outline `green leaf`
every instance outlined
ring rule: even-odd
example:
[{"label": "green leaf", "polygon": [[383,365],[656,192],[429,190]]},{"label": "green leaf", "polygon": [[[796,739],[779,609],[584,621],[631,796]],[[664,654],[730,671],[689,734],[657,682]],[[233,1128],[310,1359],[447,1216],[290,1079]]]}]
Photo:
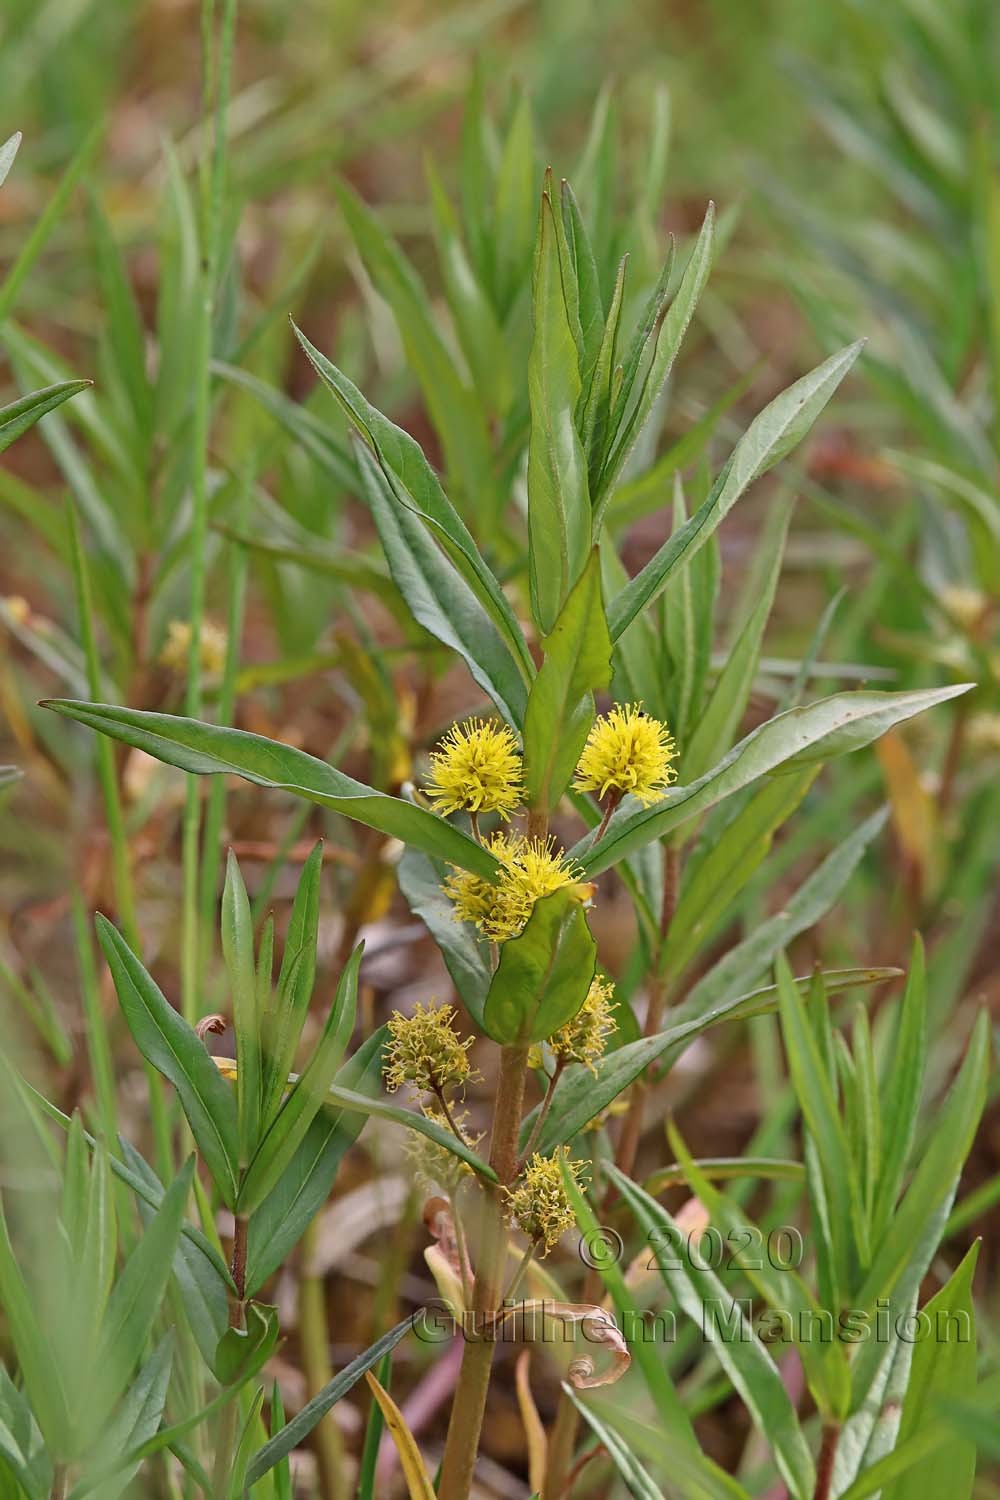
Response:
[{"label": "green leaf", "polygon": [[888,1057],[882,1089],[881,1112],[883,1123],[883,1138],[880,1173],[876,1191],[873,1219],[873,1232],[877,1238],[887,1225],[895,1207],[903,1181],[915,1133],[924,1080],[927,1044],[926,1031],[926,979],[923,943],[915,935],[906,987],[898,1006],[896,1033]]},{"label": "green leaf", "polygon": [[[715,208],[710,202],[701,229],[684,271],[676,294],[660,326],[652,356],[640,389],[628,408],[623,408],[613,436],[613,444],[598,486],[595,508],[595,528],[605,511],[616,483],[642,431],[652,414],[664,385],[671,371],[711,268],[714,245]],[[616,639],[625,625],[618,627],[616,613],[611,635]],[[630,401],[631,393],[623,383],[623,400]]]},{"label": "green leaf", "polygon": [[3,184],[13,164],[22,141],[22,132],[17,131],[8,138],[0,147],[0,187]]},{"label": "green leaf", "polygon": [[418,379],[427,407],[444,449],[447,467],[469,505],[479,504],[493,486],[490,444],[483,412],[474,394],[461,378],[452,354],[440,336],[430,312],[431,302],[415,271],[361,199],[345,185],[338,185],[338,197],[353,238],[375,284],[393,310],[405,348],[408,364]]},{"label": "green leaf", "polygon": [[352,1361],[314,1397],[267,1443],[254,1456],[245,1475],[248,1488],[256,1483],[283,1458],[298,1446],[339,1399],[347,1393],[361,1377],[399,1343],[412,1326],[412,1316],[403,1320]]},{"label": "green leaf", "polygon": [[160,1310],[179,1239],[184,1212],[194,1172],[194,1159],[191,1155],[165,1193],[163,1200],[123,1267],[108,1302],[88,1405],[93,1423],[98,1426],[126,1386],[145,1349],[146,1343]]},{"label": "green leaf", "polygon": [[808,769],[798,774],[772,779],[756,792],[731,822],[705,839],[685,868],[682,891],[661,952],[660,972],[679,977],[703,945],[735,896],[739,894],[767,854],[776,832],[799,806],[815,778],[816,772]]},{"label": "green leaf", "polygon": [[749,982],[765,972],[777,954],[798,935],[814,926],[834,905],[870,844],[885,824],[887,811],[879,809],[850,833],[783,904],[779,913],[753,926],[747,937],[730,949],[692,988],[674,1013],[675,1019],[689,1019],[726,1002]]},{"label": "green leaf", "polygon": [[[643,1376],[661,1428],[676,1433],[679,1447],[684,1446],[686,1450],[697,1449],[697,1441],[689,1418],[675,1388],[662,1353],[654,1341],[646,1338],[641,1311],[630,1289],[624,1273],[613,1255],[598,1258],[596,1267],[611,1298],[626,1340]],[[595,1244],[601,1228],[593,1209],[578,1185],[567,1163],[562,1161],[561,1171],[565,1191],[584,1239],[581,1243]],[[638,1333],[630,1339],[627,1333],[631,1327]]]},{"label": "green leaf", "polygon": [[[793,1332],[802,1332],[795,1340],[809,1387],[821,1413],[841,1421],[849,1408],[851,1392],[850,1371],[842,1344],[837,1339],[813,1338],[814,1330],[823,1328],[821,1308],[804,1280],[795,1270],[775,1267],[769,1256],[739,1256],[739,1265],[750,1283],[772,1309],[789,1315]],[[692,1194],[697,1197],[708,1211],[713,1225],[724,1234],[729,1245],[764,1243],[759,1229],[744,1215],[740,1207],[711,1184],[704,1163],[694,1162],[677,1128],[668,1121],[669,1139]],[[801,1165],[794,1163],[799,1179],[803,1175]]]},{"label": "green leaf", "polygon": [[144,712],[115,706],[57,699],[47,701],[45,706],[140,749],[162,761],[195,774],[236,774],[258,785],[286,791],[361,822],[488,879],[494,879],[499,866],[492,855],[465,834],[428,810],[370,788],[306,753],[258,735],[177,716]]},{"label": "green leaf", "polygon": [[[777,1010],[777,986],[769,985],[737,996],[709,1011],[615,1049],[596,1063],[596,1077],[581,1065],[568,1067],[555,1088],[549,1116],[538,1140],[538,1150],[545,1154],[572,1138],[640,1075],[651,1063],[675,1052],[679,1054],[694,1038],[712,1026],[728,1020],[745,1019]],[[825,979],[832,990],[861,984],[882,983],[900,973],[894,969],[852,969],[826,972]],[[527,1139],[534,1117],[534,1110],[521,1125],[522,1144]],[[812,976],[795,980],[797,985],[808,988]]]},{"label": "green leaf", "polygon": [[713,1271],[701,1269],[682,1248],[675,1256],[670,1249],[687,1243],[671,1216],[613,1165],[608,1172],[653,1248],[665,1284],[684,1311],[711,1342],[722,1365],[772,1451],[780,1473],[796,1500],[811,1500],[815,1478],[812,1459],[793,1406],[776,1365],[746,1320],[740,1307]]},{"label": "green leaf", "polygon": [[[308,1226],[327,1200],[342,1159],[364,1128],[366,1115],[326,1106],[317,1114],[276,1185],[249,1218],[246,1278],[247,1296],[253,1296],[276,1269],[281,1266]],[[382,1026],[339,1069],[334,1084],[358,1095],[375,1095],[381,1086],[382,1054],[388,1028]]]},{"label": "green leaf", "polygon": [[552,631],[567,596],[584,568],[591,544],[591,512],[586,462],[574,418],[581,387],[577,351],[570,325],[560,267],[553,205],[547,189],[542,195],[534,280],[534,335],[527,373],[531,416],[527,474],[530,589],[533,615],[545,635]]},{"label": "green leaf", "polygon": [[397,865],[397,882],[413,914],[423,920],[437,945],[460,998],[478,1027],[483,1029],[483,1010],[492,975],[487,958],[488,948],[480,939],[472,924],[456,921],[452,904],[441,888],[449,872],[448,867],[413,849],[407,849]]},{"label": "green leaf", "polygon": [[830,1078],[801,998],[784,955],[779,955],[776,968],[781,1024],[791,1079],[809,1135],[814,1143],[830,1218],[832,1265],[837,1279],[833,1288],[834,1306],[850,1292],[855,1255],[863,1268],[869,1263],[870,1251],[856,1164],[852,1158]]},{"label": "green leaf", "polygon": [[[616,1445],[616,1465],[625,1480],[639,1468],[635,1457],[640,1456],[653,1463],[668,1477],[672,1487],[683,1484],[683,1489],[675,1492],[690,1500],[750,1500],[749,1492],[696,1447],[685,1444],[674,1428],[662,1422],[654,1427],[634,1416],[626,1405],[593,1398],[586,1402],[574,1397],[574,1403],[597,1435],[605,1441],[609,1433],[614,1434]],[[631,1466],[628,1473],[617,1460],[627,1456]],[[633,1494],[645,1493],[637,1488]]]},{"label": "green leaf", "polygon": [[395,502],[389,482],[375,457],[359,441],[357,457],[365,497],[373,516],[391,575],[415,620],[436,638],[458,653],[465,661],[474,680],[493,699],[503,716],[517,726],[523,721],[526,699],[523,677],[489,614],[419,517],[412,510]]},{"label": "green leaf", "polygon": [[561,889],[537,900],[522,934],[504,942],[484,1007],[484,1026],[488,1035],[503,1045],[521,1045],[546,1039],[576,1015],[586,998],[596,967],[596,948],[580,899],[569,889]]},{"label": "green leaf", "polygon": [[990,1063],[990,1024],[988,1012],[980,1011],[962,1065],[943,1106],[938,1111],[935,1127],[925,1146],[906,1193],[892,1215],[881,1242],[876,1247],[871,1267],[857,1296],[857,1306],[867,1308],[891,1292],[910,1259],[922,1228],[954,1190],[955,1179],[970,1149],[984,1107]]},{"label": "green leaf", "polygon": [[[118,1410],[103,1432],[93,1455],[89,1458],[82,1480],[82,1487],[87,1489],[87,1474],[95,1465],[102,1467],[112,1457],[135,1448],[153,1436],[159,1426],[164,1411],[172,1366],[174,1339],[171,1331],[161,1339],[130,1385]],[[105,1480],[101,1487],[99,1500],[116,1500],[138,1470],[137,1466],[119,1471],[114,1480]]]},{"label": "green leaf", "polygon": [[611,672],[611,647],[602,601],[599,553],[595,548],[583,573],[571,591],[549,636],[543,642],[543,662],[529,692],[523,730],[525,779],[530,806],[547,810],[557,805],[573,773],[595,716],[594,693],[607,687]]},{"label": "green leaf", "polygon": [[221,942],[229,979],[238,1064],[236,1086],[240,1160],[244,1164],[249,1161],[256,1147],[261,1120],[261,1039],[257,1003],[253,924],[247,891],[234,854],[231,849],[228,854],[221,915]]},{"label": "green leaf", "polygon": [[396,1105],[383,1098],[369,1098],[335,1083],[329,1088],[328,1097],[331,1102],[350,1112],[357,1111],[363,1114],[397,1123],[424,1136],[467,1163],[481,1176],[491,1181],[496,1181],[496,1174],[492,1168],[458,1138],[450,1128],[446,1128],[419,1112]]},{"label": "green leaf", "polygon": [[533,677],[533,661],[517,620],[497,581],[481,555],[467,527],[443,491],[419,444],[367,402],[362,393],[292,324],[299,342],[311,363],[379,462],[398,505],[413,512],[434,536],[494,622],[527,682]]},{"label": "green leaf", "polygon": [[52,1477],[52,1465],[41,1433],[25,1394],[15,1386],[4,1368],[0,1365],[0,1482],[5,1479],[4,1462],[8,1466],[22,1489],[4,1488],[4,1500],[22,1500],[22,1490],[29,1500],[49,1500]]},{"label": "green leaf", "polygon": [[40,390],[35,391],[0,409],[0,453],[4,452],[12,443],[47,413],[91,385],[89,380],[69,380],[50,385]]},{"label": "green leaf", "polygon": [[782,565],[790,510],[784,507],[780,515],[778,535],[773,538],[772,561],[751,613],[734,635],[734,645],[689,738],[683,742],[680,775],[684,782],[696,780],[730,750],[747,705],[759,662],[764,633],[771,610]]},{"label": "green leaf", "polygon": [[229,1327],[219,1341],[213,1364],[213,1372],[222,1386],[238,1386],[264,1364],[275,1346],[279,1333],[279,1322],[276,1308],[249,1301],[245,1306],[246,1328]]},{"label": "green leaf", "polygon": [[897,724],[969,690],[969,683],[938,689],[896,693],[858,692],[837,694],[804,707],[788,710],[751,732],[720,763],[688,786],[670,788],[659,802],[643,810],[628,798],[612,819],[603,838],[597,843],[591,833],[570,852],[590,878],[620,861],[627,854],[664,835],[726,797],[779,768],[783,771],[820,762],[863,747]]},{"label": "green leaf", "polygon": [[581,438],[588,461],[589,482],[592,489],[596,486],[605,455],[613,395],[613,385],[616,366],[617,345],[624,293],[627,259],[623,257],[619,264],[610,306],[589,387],[585,386],[582,393],[584,403],[580,426]]},{"label": "green leaf", "polygon": [[[315,980],[323,851],[322,841],[318,841],[303,864],[291,910],[277,986],[271,995],[271,962],[257,980],[261,989],[267,981],[267,998],[263,1024],[265,1081],[262,1118],[265,1129],[270,1125],[281,1104],[311,999]],[[265,943],[261,943],[261,958],[265,958]]]},{"label": "green leaf", "polygon": [[616,639],[663,589],[676,569],[706,542],[748,487],[789,453],[807,433],[858,356],[862,346],[858,342],[835,355],[783,392],[755,419],[737,445],[704,503],[679,531],[675,532],[609,607],[609,623],[612,639]]},{"label": "green leaf", "polygon": [[563,1390],[582,1417],[598,1438],[627,1487],[634,1500],[665,1500],[664,1494],[646,1473],[632,1451],[630,1445],[619,1438],[613,1427],[604,1421],[595,1406],[581,1400],[571,1386],[564,1382]]},{"label": "green leaf", "polygon": [[335,997],[322,1032],[313,1050],[304,1072],[292,1088],[274,1121],[261,1141],[250,1163],[240,1188],[237,1209],[246,1214],[260,1204],[276,1184],[298,1148],[315,1116],[323,1106],[345,1048],[353,1032],[356,1018],[358,974],[364,944],[357,947],[342,972]]},{"label": "green leaf", "polygon": [[100,913],[95,918],[98,938],[110,968],[121,1007],[133,1037],[144,1057],[174,1085],[200,1151],[228,1207],[236,1202],[239,1163],[239,1149],[235,1100],[228,1085],[224,1082],[201,1041],[167,1000],[124,939]]},{"label": "green leaf", "polygon": [[56,1350],[51,1348],[44,1332],[36,1302],[27,1285],[14,1253],[3,1208],[0,1200],[0,1294],[11,1344],[16,1354],[20,1375],[34,1415],[50,1451],[65,1454],[69,1449],[73,1424],[68,1407],[66,1385]]}]

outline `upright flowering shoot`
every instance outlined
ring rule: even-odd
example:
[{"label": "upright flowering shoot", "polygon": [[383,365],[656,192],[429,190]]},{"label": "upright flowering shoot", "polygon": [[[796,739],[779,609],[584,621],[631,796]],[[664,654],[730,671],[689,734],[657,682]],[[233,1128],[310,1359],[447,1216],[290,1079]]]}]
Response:
[{"label": "upright flowering shoot", "polygon": [[453,726],[431,757],[431,771],[426,790],[437,811],[446,816],[457,811],[465,811],[473,817],[493,811],[506,821],[523,799],[521,757],[515,737],[507,725],[473,719]]},{"label": "upright flowering shoot", "polygon": [[643,712],[640,704],[613,706],[608,713],[597,718],[591,730],[578,763],[573,785],[577,791],[595,793],[606,806],[605,822],[624,796],[631,793],[646,806],[660,800],[666,786],[676,777],[672,762],[676,753],[675,743],[665,724]]}]

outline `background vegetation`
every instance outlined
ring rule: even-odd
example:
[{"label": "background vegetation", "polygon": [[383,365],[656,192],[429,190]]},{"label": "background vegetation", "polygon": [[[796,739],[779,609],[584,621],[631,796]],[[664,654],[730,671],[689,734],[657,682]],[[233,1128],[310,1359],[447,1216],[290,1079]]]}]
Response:
[{"label": "background vegetation", "polygon": [[[931,1198],[907,1222],[915,1234],[936,1215],[920,1302],[949,1286],[977,1315],[979,1366],[956,1376],[949,1443],[921,1478],[886,1476],[885,1495],[938,1498],[979,1446],[978,1476],[955,1500],[1000,1494],[994,1408],[970,1395],[997,1378],[999,1120],[995,1066],[980,1119],[954,1120],[941,1101],[1000,1005],[996,828],[1000,826],[1000,20],[989,0],[707,0],[702,5],[511,0],[464,4],[242,0],[228,78],[230,6],[188,0],[8,0],[0,20],[0,139],[24,134],[0,193],[0,401],[77,378],[92,380],[4,453],[0,470],[0,759],[21,771],[0,789],[0,989],[10,1050],[3,1083],[3,1198],[55,1362],[109,1332],[76,1326],[68,1286],[92,1253],[81,1203],[114,1198],[113,1247],[95,1275],[112,1307],[147,1241],[163,1299],[190,1299],[167,1278],[191,1186],[185,1176],[139,1211],[80,1125],[140,1176],[152,1169],[120,1153],[120,1135],[166,1183],[189,1147],[172,1091],[137,1051],[92,925],[107,913],[175,1007],[190,1021],[233,1009],[241,963],[219,940],[227,847],[243,869],[252,928],[274,911],[278,981],[310,1001],[301,971],[290,976],[287,935],[298,879],[311,886],[319,915],[313,1006],[301,1066],[362,938],[355,1053],[395,1011],[454,996],[413,872],[383,833],[233,777],[186,776],[38,706],[39,699],[90,699],[235,725],[325,759],[363,783],[393,793],[426,777],[428,753],[454,720],[487,702],[425,618],[412,619],[361,489],[343,415],[309,363],[288,317],[383,412],[417,438],[502,583],[523,603],[530,276],[543,169],[571,180],[596,250],[606,307],[620,255],[630,253],[624,327],[638,318],[672,235],[678,240],[675,291],[711,199],[719,208],[713,266],[662,401],[607,513],[619,560],[635,576],[678,524],[676,475],[694,511],[738,439],[773,398],[844,345],[868,339],[865,350],[805,443],[754,486],[719,531],[717,602],[686,622],[677,588],[651,615],[651,640],[683,641],[702,677],[687,693],[675,643],[662,708],[686,754],[711,682],[742,659],[740,712],[718,752],[783,709],[851,689],[974,690],[890,729],[743,825],[748,852],[729,886],[706,860],[731,818],[702,823],[686,851],[689,910],[666,949],[670,986],[652,1001],[659,972],[643,924],[641,877],[606,876],[589,918],[638,1036],[652,1004],[702,1008],[767,983],[786,949],[794,971],[877,970],[878,982],[829,1003],[851,1046],[841,1048],[839,1106],[852,1151],[873,1138],[851,1117],[878,1073],[890,1157],[894,1068],[915,1082],[911,1168],[928,1152],[945,1190],[965,1158],[954,1207]],[[79,1432],[61,1432],[73,1479],[89,1473],[89,1493],[240,1493],[248,1466],[283,1418],[436,1292],[406,1135],[387,1117],[343,1145],[334,1194],[287,1256],[257,1266],[275,1312],[211,1375],[199,1364],[198,1328],[162,1315],[130,1333],[146,1352],[144,1397],[159,1408],[148,1432],[115,1406],[134,1372],[92,1394]],[[799,1012],[740,1019],[697,1038],[666,1076],[649,1080],[635,1178],[646,1181],[681,1160],[803,1160],[810,1087],[789,1032]],[[712,1472],[679,1494],[740,1494],[714,1485],[736,1475],[751,1495],[798,1493],[753,1382],[683,1337],[664,1358]],[[484,1430],[479,1482],[485,1495],[529,1495],[540,1470],[531,1414],[568,1429],[563,1373],[541,1345],[518,1367],[518,1345],[500,1351]],[[363,1382],[293,1449],[301,1494],[405,1493],[392,1443],[370,1419],[373,1397]],[[390,1384],[432,1470],[441,1455],[461,1350],[406,1338],[394,1349]],[[802,1171],[720,1184],[765,1229],[790,1223],[809,1233]],[[663,1425],[665,1396],[646,1367],[601,1395],[593,1431],[614,1457],[632,1409]],[[918,931],[926,951],[926,1068],[905,1053],[901,977]],[[105,1473],[111,1452],[217,1405],[137,1477]],[[476,1135],[488,1127],[498,1050],[479,1038],[471,1054],[483,1077],[465,1091]],[[574,1496],[646,1492],[605,1454],[575,1475]],[[815,1454],[821,1448],[811,1397],[823,1374],[778,1360]],[[17,1386],[32,1386],[11,1285],[2,1294],[5,1363]],[[234,1232],[225,1192],[199,1191],[205,1252],[216,1255]],[[13,1068],[66,1116],[81,1112],[72,1136],[42,1125]],[[585,1275],[568,1235],[548,1265],[579,1296]],[[877,1229],[886,1160],[858,1167]],[[692,1195],[680,1168],[656,1185],[674,1212]],[[620,701],[644,688],[635,658],[614,679]],[[649,1453],[650,1470],[667,1494],[676,1453]],[[211,1475],[211,1456],[225,1440],[237,1455],[232,1476]],[[614,1211],[632,1254],[648,1224]],[[950,1121],[952,1155],[932,1155],[939,1118]],[[160,1325],[185,1331],[170,1367]],[[294,1481],[279,1463],[267,1480],[275,1495]],[[185,622],[202,620],[201,651],[192,655]],[[705,599],[709,565],[687,581]],[[22,1492],[0,1464],[0,1493]]]}]

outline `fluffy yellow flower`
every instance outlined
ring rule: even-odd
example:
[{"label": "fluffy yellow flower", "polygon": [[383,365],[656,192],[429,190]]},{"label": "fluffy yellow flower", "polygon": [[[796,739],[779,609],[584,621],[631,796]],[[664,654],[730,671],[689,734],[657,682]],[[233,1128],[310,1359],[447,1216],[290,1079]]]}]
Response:
[{"label": "fluffy yellow flower", "polygon": [[595,721],[581,755],[573,784],[576,791],[596,792],[601,800],[611,795],[616,804],[625,794],[633,794],[645,805],[658,801],[663,796],[663,789],[676,776],[671,764],[676,752],[674,742],[666,726],[643,712],[640,704],[613,707]]},{"label": "fluffy yellow flower", "polygon": [[430,759],[431,772],[426,791],[437,811],[446,816],[455,811],[464,811],[473,814],[496,812],[506,820],[523,799],[520,753],[514,735],[508,726],[480,720],[470,720],[453,726]]},{"label": "fluffy yellow flower", "polygon": [[[407,1131],[404,1143],[404,1151],[418,1184],[427,1191],[437,1191],[443,1188],[451,1195],[455,1192],[460,1182],[475,1175],[473,1169],[462,1159],[442,1145],[415,1131]],[[449,1117],[441,1110],[425,1104],[422,1114],[449,1132],[454,1128],[464,1143],[474,1151],[483,1137],[472,1132],[468,1123],[468,1111],[451,1109]]]},{"label": "fluffy yellow flower", "polygon": [[569,1146],[558,1148],[550,1158],[536,1152],[527,1164],[520,1180],[513,1190],[507,1190],[507,1209],[510,1216],[522,1231],[538,1244],[543,1255],[553,1248],[563,1234],[575,1226],[575,1215],[566,1193],[560,1166],[564,1160],[578,1186],[590,1162],[569,1161]]},{"label": "fluffy yellow flower", "polygon": [[[161,650],[159,657],[160,663],[176,674],[184,675],[188,669],[191,645],[192,627],[188,621],[174,620],[168,623],[166,641]],[[226,631],[207,620],[202,622],[200,634],[200,655],[202,669],[210,676],[220,676],[224,670],[228,640]]]},{"label": "fluffy yellow flower", "polygon": [[580,1062],[596,1075],[595,1061],[604,1055],[608,1040],[617,1028],[613,1013],[619,1008],[614,1000],[614,985],[597,975],[592,982],[586,998],[579,1012],[548,1039],[548,1045],[561,1063]]},{"label": "fluffy yellow flower", "polygon": [[386,1051],[384,1074],[387,1088],[391,1093],[407,1082],[421,1093],[440,1093],[446,1086],[463,1086],[473,1074],[467,1054],[473,1039],[460,1040],[454,1026],[454,1009],[448,1004],[424,1007],[419,1001],[411,1017],[395,1011],[387,1022],[390,1038]]},{"label": "fluffy yellow flower", "polygon": [[453,903],[455,919],[473,922],[482,933],[493,941],[501,942],[519,934],[525,926],[536,900],[564,887],[577,885],[581,901],[591,895],[592,887],[579,883],[579,873],[549,841],[498,835],[487,841],[487,846],[499,861],[501,868],[498,880],[493,884],[469,872],[456,869],[444,883],[444,891]]}]

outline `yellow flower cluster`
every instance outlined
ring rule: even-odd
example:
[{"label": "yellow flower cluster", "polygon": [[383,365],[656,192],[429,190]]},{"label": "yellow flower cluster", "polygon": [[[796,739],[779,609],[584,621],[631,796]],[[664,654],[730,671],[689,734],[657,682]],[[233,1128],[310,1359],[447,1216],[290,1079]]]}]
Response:
[{"label": "yellow flower cluster", "polygon": [[579,1062],[596,1075],[595,1062],[604,1055],[608,1040],[618,1027],[613,1014],[618,1008],[614,998],[614,985],[596,975],[578,1013],[548,1039],[548,1045],[561,1063]]},{"label": "yellow flower cluster", "polygon": [[[192,627],[188,621],[174,620],[168,624],[166,641],[160,652],[159,663],[178,675],[185,675],[188,669],[191,645]],[[200,634],[200,656],[202,669],[210,676],[221,676],[224,669],[228,642],[227,631],[207,620],[202,622]]]},{"label": "yellow flower cluster", "polygon": [[[470,1165],[447,1148],[426,1136],[409,1130],[404,1148],[418,1185],[429,1191],[445,1189],[452,1196],[462,1180],[476,1175]],[[426,1103],[422,1110],[424,1116],[448,1131],[454,1130],[465,1144],[475,1151],[483,1136],[472,1133],[468,1123],[468,1111],[451,1109],[449,1117],[432,1105]]]},{"label": "yellow flower cluster", "polygon": [[446,816],[456,811],[463,811],[473,814],[497,812],[505,821],[522,800],[524,791],[521,776],[521,757],[514,735],[508,726],[473,719],[453,726],[430,759],[431,773],[425,790],[435,805],[435,810]]},{"label": "yellow flower cluster", "polygon": [[615,706],[596,720],[590,732],[579,761],[573,785],[580,792],[595,792],[602,799],[612,794],[616,802],[627,794],[633,794],[646,806],[661,799],[664,789],[676,775],[671,763],[677,753],[674,742],[665,724],[643,713],[641,705]]},{"label": "yellow flower cluster", "polygon": [[387,1089],[392,1093],[406,1082],[418,1092],[439,1094],[447,1086],[463,1086],[473,1075],[467,1053],[473,1039],[460,1040],[454,1025],[454,1008],[447,1004],[425,1007],[419,1001],[410,1017],[395,1010],[387,1023],[390,1037],[386,1051],[384,1073]]},{"label": "yellow flower cluster", "polygon": [[444,890],[453,903],[455,919],[474,923],[483,934],[494,941],[501,942],[519,934],[523,929],[537,900],[563,887],[576,886],[581,900],[588,898],[593,888],[579,882],[579,871],[567,861],[562,850],[556,850],[551,842],[496,834],[487,841],[487,846],[500,863],[500,876],[495,884],[457,867],[444,883]]},{"label": "yellow flower cluster", "polygon": [[566,1162],[575,1182],[579,1185],[590,1162],[569,1161],[569,1146],[562,1146],[549,1158],[535,1152],[526,1166],[520,1180],[513,1190],[507,1190],[507,1208],[509,1215],[523,1232],[538,1243],[543,1255],[548,1253],[564,1233],[575,1225],[575,1215],[566,1193],[562,1175],[562,1163]]}]

